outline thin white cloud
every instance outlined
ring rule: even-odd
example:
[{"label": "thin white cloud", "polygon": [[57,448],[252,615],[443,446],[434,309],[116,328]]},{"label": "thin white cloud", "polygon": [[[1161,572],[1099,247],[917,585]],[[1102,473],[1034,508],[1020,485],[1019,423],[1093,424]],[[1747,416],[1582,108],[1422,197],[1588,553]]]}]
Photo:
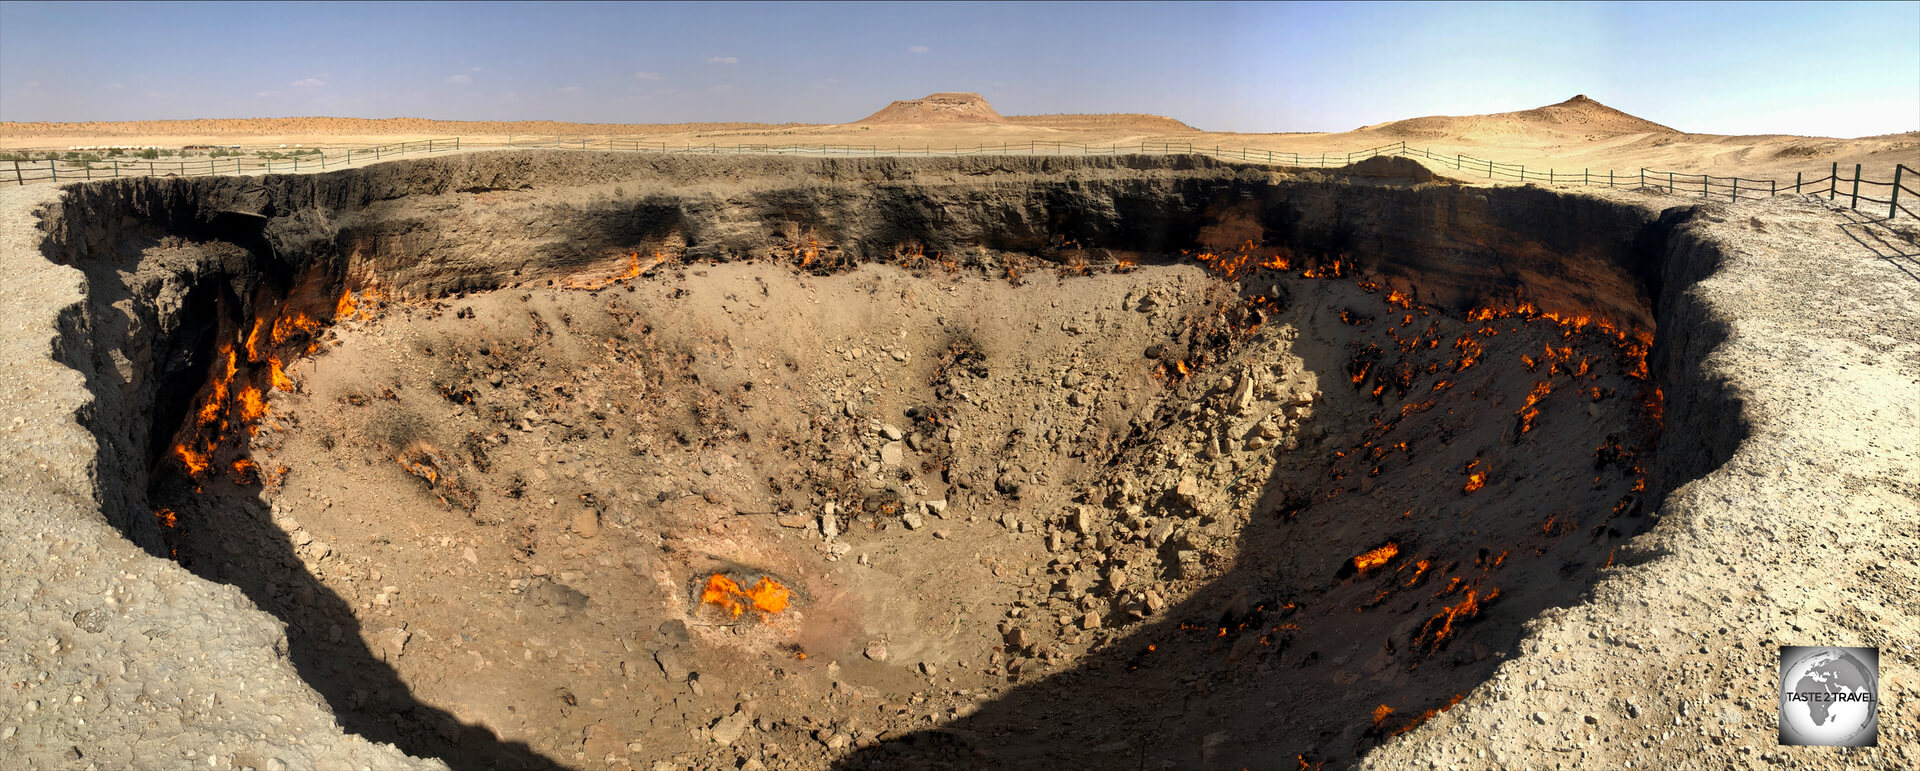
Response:
[{"label": "thin white cloud", "polygon": [[[271,99],[278,98],[283,95],[280,91],[269,90],[255,92],[254,97],[260,99]],[[158,93],[149,93],[147,96],[151,97],[158,96]]]},{"label": "thin white cloud", "polygon": [[462,74],[457,74],[446,78],[446,83],[454,85],[467,85],[473,82],[470,76]]},{"label": "thin white cloud", "polygon": [[716,56],[707,58],[708,63],[723,64],[737,64],[739,60],[735,57],[731,56],[721,57]]},{"label": "thin white cloud", "polygon": [[484,68],[480,66],[475,66],[471,68],[471,71],[476,73],[484,71]]},{"label": "thin white cloud", "polygon": [[644,71],[633,73],[633,79],[639,81],[658,81],[662,79],[661,73],[656,72]]},{"label": "thin white cloud", "polygon": [[107,87],[113,89],[121,89],[125,88],[125,84],[118,82],[114,82]]},{"label": "thin white cloud", "polygon": [[290,86],[296,88],[314,88],[326,86],[326,82],[317,78],[306,78],[291,83]]},{"label": "thin white cloud", "polygon": [[717,95],[728,95],[734,93],[735,87],[731,84],[719,84],[708,87],[707,92]]},{"label": "thin white cloud", "polygon": [[584,93],[584,88],[576,85],[571,85],[558,89],[558,93],[564,95],[578,95]]},{"label": "thin white cloud", "polygon": [[908,52],[915,54],[925,54],[929,52],[930,48],[924,45],[917,45],[909,47]]}]

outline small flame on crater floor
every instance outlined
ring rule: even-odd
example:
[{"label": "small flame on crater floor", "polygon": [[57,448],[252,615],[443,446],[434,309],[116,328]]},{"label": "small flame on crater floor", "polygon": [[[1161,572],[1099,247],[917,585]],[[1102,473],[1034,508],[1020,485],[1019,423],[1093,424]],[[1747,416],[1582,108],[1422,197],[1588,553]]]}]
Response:
[{"label": "small flame on crater floor", "polygon": [[1357,569],[1364,571],[1385,564],[1399,554],[1399,546],[1395,543],[1390,542],[1382,546],[1366,552],[1353,558],[1352,562]]},{"label": "small flame on crater floor", "polygon": [[709,579],[701,594],[701,603],[714,605],[729,613],[733,617],[738,617],[749,609],[771,614],[783,612],[791,602],[791,590],[773,579],[763,576],[750,588],[744,588],[737,582],[722,574],[715,573]]}]

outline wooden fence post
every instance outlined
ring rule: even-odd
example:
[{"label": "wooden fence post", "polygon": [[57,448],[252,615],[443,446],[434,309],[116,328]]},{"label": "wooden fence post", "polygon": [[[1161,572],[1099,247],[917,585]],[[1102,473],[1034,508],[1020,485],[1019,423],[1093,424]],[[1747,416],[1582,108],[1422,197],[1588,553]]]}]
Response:
[{"label": "wooden fence post", "polygon": [[1861,176],[1861,164],[1856,164],[1853,186],[1850,205],[1850,209],[1857,209],[1859,187]]},{"label": "wooden fence post", "polygon": [[1732,178],[1732,196],[1731,200],[1737,202],[1738,198],[1739,186],[1741,179],[1737,176]]},{"label": "wooden fence post", "polygon": [[1640,179],[1640,188],[1646,188],[1646,169],[1642,166],[1639,171]]},{"label": "wooden fence post", "polygon": [[17,185],[24,186],[24,177],[21,170],[19,160],[15,159],[13,163],[16,174]]},{"label": "wooden fence post", "polygon": [[1838,163],[1834,162],[1831,169],[1830,179],[1829,201],[1835,200],[1837,188],[1837,183]]},{"label": "wooden fence post", "polygon": [[1615,173],[1613,169],[1609,169],[1609,177],[1608,175],[1609,185],[1610,189],[1615,187],[1615,178],[1614,180]]},{"label": "wooden fence post", "polygon": [[1904,164],[1896,164],[1896,172],[1894,177],[1888,219],[1894,218],[1899,210],[1897,202],[1899,193],[1901,189],[1901,180],[1904,169]]},{"label": "wooden fence post", "polygon": [[1794,192],[1796,195],[1800,194],[1802,185],[1802,172],[1796,172],[1796,182]]},{"label": "wooden fence post", "polygon": [[118,162],[117,158],[113,162],[114,177],[120,176]]}]

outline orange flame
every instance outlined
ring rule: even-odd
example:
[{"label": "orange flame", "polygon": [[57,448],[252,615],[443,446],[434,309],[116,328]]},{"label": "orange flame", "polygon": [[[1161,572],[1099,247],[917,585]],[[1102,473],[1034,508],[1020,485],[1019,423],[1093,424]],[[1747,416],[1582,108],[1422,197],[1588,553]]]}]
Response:
[{"label": "orange flame", "polygon": [[1482,461],[1478,458],[1474,458],[1466,467],[1467,481],[1463,489],[1464,493],[1471,493],[1483,488],[1487,480],[1486,471],[1478,469]]},{"label": "orange flame", "polygon": [[175,445],[174,453],[191,476],[199,476],[208,468],[209,462],[207,454],[193,451],[185,444]]},{"label": "orange flame", "polygon": [[231,478],[235,485],[247,485],[258,481],[258,468],[254,461],[242,458],[234,461],[231,466]]},{"label": "orange flame", "polygon": [[1538,381],[1527,397],[1523,406],[1516,414],[1520,419],[1519,432],[1525,433],[1531,430],[1534,420],[1538,417],[1540,410],[1537,405],[1539,401],[1551,393],[1551,384],[1547,381]]},{"label": "orange flame", "polygon": [[1376,728],[1380,726],[1383,721],[1395,711],[1389,705],[1381,704],[1372,711],[1373,720],[1373,724]]},{"label": "orange flame", "polygon": [[1382,546],[1368,551],[1353,558],[1352,562],[1357,569],[1364,571],[1384,564],[1399,554],[1399,548],[1396,543],[1390,542]]},{"label": "orange flame", "polygon": [[1453,634],[1455,620],[1471,619],[1479,614],[1482,602],[1489,602],[1498,597],[1499,589],[1493,589],[1483,596],[1478,594],[1478,588],[1468,588],[1466,595],[1461,601],[1446,607],[1429,619],[1415,634],[1414,641],[1416,645],[1432,650]]},{"label": "orange flame", "polygon": [[246,337],[245,346],[249,361],[259,361],[262,355],[261,342],[261,333],[265,325],[263,319],[256,318],[250,332]]},{"label": "orange flame", "polygon": [[1447,704],[1437,708],[1429,709],[1410,719],[1408,723],[1395,730],[1393,735],[1396,736],[1409,732],[1438,714],[1449,710],[1463,699],[1464,694],[1455,694]]},{"label": "orange flame", "polygon": [[250,384],[243,387],[237,395],[236,400],[239,410],[238,418],[243,424],[247,424],[250,432],[255,429],[252,424],[267,413],[267,407],[258,388]]},{"label": "orange flame", "polygon": [[738,617],[749,609],[771,614],[784,611],[791,602],[791,590],[770,578],[763,576],[750,588],[742,588],[739,583],[719,573],[715,573],[709,579],[701,594],[701,603],[715,605],[726,611],[733,617]]},{"label": "orange flame", "polygon": [[290,393],[296,389],[296,385],[286,373],[280,357],[268,357],[270,384],[271,389]]},{"label": "orange flame", "polygon": [[[296,335],[310,335],[320,329],[321,322],[300,311],[294,311],[289,315],[282,316],[274,321],[271,330],[270,338],[273,343],[279,344]],[[349,314],[352,308],[349,295],[343,295],[343,302],[347,304]]]},{"label": "orange flame", "polygon": [[171,529],[177,527],[177,516],[175,512],[167,508],[160,508],[155,511],[154,515],[158,521],[161,527]]}]

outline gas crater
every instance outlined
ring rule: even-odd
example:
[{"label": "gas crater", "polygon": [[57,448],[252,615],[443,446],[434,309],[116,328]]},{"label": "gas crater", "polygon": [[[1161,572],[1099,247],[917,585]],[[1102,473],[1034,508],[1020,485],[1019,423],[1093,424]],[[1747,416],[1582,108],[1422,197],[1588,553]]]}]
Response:
[{"label": "gas crater", "polygon": [[[1693,324],[1685,291],[1716,255],[1672,235],[1683,217],[1623,198],[1448,184],[1399,158],[1328,172],[1278,171],[1197,158],[729,159],[500,151],[316,175],[122,180],[72,188],[44,211],[48,257],[85,274],[88,301],[66,314],[55,356],[83,375],[94,401],[80,416],[98,444],[94,494],[106,519],[140,547],[239,591],[285,624],[286,655],[347,731],[458,767],[651,768],[655,760],[700,767],[1342,767],[1451,706],[1491,675],[1542,610],[1572,604],[1604,572],[1647,557],[1627,540],[1651,525],[1661,495],[1716,466],[1740,439],[1730,400],[1689,372],[1720,332]],[[1672,419],[1721,430],[1662,436]],[[1679,345],[1659,330],[1693,328]]]}]

